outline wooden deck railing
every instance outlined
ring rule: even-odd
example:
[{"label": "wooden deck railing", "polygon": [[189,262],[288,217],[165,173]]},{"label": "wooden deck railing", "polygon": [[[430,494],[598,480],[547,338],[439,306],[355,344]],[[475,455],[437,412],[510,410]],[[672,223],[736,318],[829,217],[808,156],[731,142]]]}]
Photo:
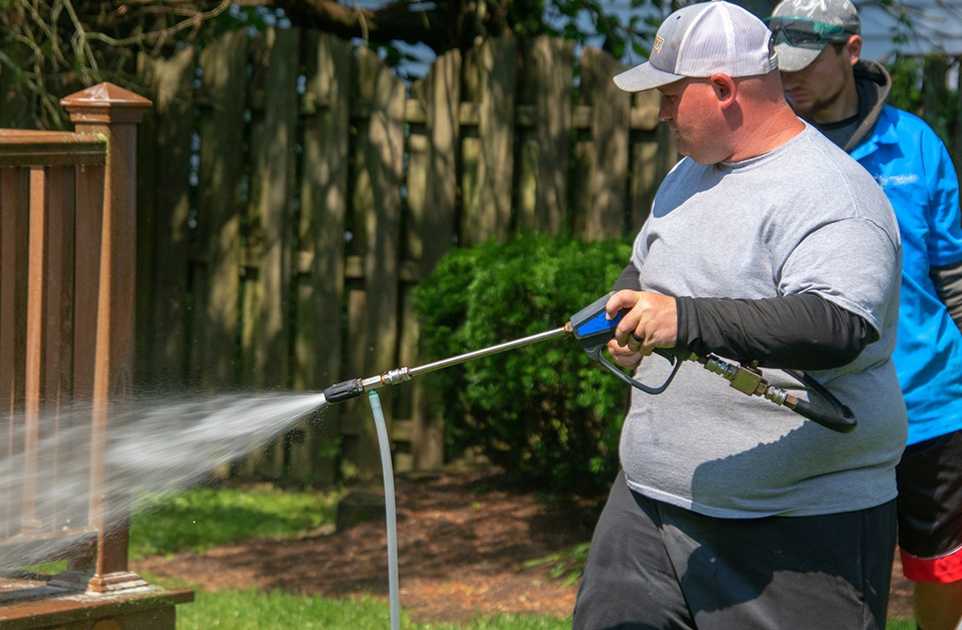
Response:
[{"label": "wooden deck railing", "polygon": [[[127,528],[106,522],[112,498],[106,490],[105,452],[108,436],[111,401],[126,396],[132,378],[136,253],[136,127],[150,101],[110,84],[100,84],[62,100],[75,125],[76,133],[0,129],[0,435],[0,458],[18,462],[22,484],[4,484],[2,502],[9,516],[0,520],[0,545],[16,545],[26,559],[29,550],[42,548],[57,539],[66,542],[57,549],[69,549],[71,571],[65,579],[81,580],[90,590],[106,592],[144,583],[127,568]],[[66,482],[67,458],[84,458],[89,477],[78,486],[78,479],[69,479],[74,496],[59,501],[50,489]],[[74,419],[77,402],[88,403],[84,428],[67,439],[57,439],[68,427],[61,424],[61,411],[70,407]],[[77,491],[91,499],[79,508],[75,499]]]}]

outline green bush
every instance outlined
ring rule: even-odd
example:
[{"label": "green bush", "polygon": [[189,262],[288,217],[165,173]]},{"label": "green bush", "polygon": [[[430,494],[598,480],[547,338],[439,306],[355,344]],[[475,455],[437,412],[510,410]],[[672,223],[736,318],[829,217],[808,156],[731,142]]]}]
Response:
[{"label": "green bush", "polygon": [[[448,447],[455,452],[470,446],[480,446],[489,458],[515,476],[553,490],[595,491],[608,485],[617,468],[617,444],[629,389],[589,359],[574,340],[562,338],[481,359],[431,375],[430,379],[442,394]],[[415,291],[415,307],[421,320],[423,351],[433,359],[449,356],[559,327],[574,313],[608,291],[630,257],[630,246],[620,242],[583,243],[569,239],[529,236],[504,244],[491,243],[452,251]]]}]

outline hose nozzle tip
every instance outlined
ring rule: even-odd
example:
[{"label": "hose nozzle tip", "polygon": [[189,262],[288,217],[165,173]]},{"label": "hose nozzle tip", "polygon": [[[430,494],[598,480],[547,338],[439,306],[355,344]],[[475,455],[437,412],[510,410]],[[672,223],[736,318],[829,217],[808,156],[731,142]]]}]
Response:
[{"label": "hose nozzle tip", "polygon": [[356,378],[331,385],[322,392],[327,402],[334,403],[340,402],[357,397],[363,393],[364,389],[361,378]]}]

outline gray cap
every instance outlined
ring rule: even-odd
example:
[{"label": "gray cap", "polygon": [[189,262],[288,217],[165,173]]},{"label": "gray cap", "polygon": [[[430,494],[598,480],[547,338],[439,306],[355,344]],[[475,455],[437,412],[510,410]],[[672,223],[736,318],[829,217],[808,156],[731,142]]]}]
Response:
[{"label": "gray cap", "polygon": [[860,21],[856,7],[850,0],[783,0],[774,10],[768,21],[769,27],[773,31],[779,68],[783,71],[792,72],[800,71],[812,63],[828,43],[845,41],[852,35],[860,33]]},{"label": "gray cap", "polygon": [[613,78],[616,85],[623,90],[634,92],[656,88],[686,77],[707,77],[717,73],[737,77],[765,74],[776,68],[774,51],[771,46],[771,33],[762,21],[743,8],[722,0],[716,0],[686,6],[669,15],[658,29],[648,61],[619,74]]}]

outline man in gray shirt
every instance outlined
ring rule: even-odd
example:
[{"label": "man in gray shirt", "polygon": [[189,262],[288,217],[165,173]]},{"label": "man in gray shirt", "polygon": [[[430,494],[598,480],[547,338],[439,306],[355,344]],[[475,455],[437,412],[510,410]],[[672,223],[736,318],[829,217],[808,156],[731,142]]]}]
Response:
[{"label": "man in gray shirt", "polygon": [[642,381],[656,382],[667,365],[654,358],[638,363],[656,347],[715,354],[739,361],[758,361],[770,380],[819,405],[819,397],[773,368],[804,370],[854,412],[859,427],[850,434],[835,434],[763,399],[745,396],[702,369],[685,365],[664,395],[635,393],[621,434],[622,469],[596,528],[573,618],[576,628],[850,628],[883,628],[895,535],[895,467],[905,442],[905,409],[890,356],[895,342],[901,245],[895,218],[883,192],[858,164],[795,115],[784,100],[769,30],[747,11],[723,1],[689,5],[668,17],[658,31],[649,61],[614,78],[628,92],[658,88],[662,96],[660,117],[673,131],[684,159],[664,179],[619,285],[623,287],[607,304],[610,315],[627,309],[608,351]]}]

